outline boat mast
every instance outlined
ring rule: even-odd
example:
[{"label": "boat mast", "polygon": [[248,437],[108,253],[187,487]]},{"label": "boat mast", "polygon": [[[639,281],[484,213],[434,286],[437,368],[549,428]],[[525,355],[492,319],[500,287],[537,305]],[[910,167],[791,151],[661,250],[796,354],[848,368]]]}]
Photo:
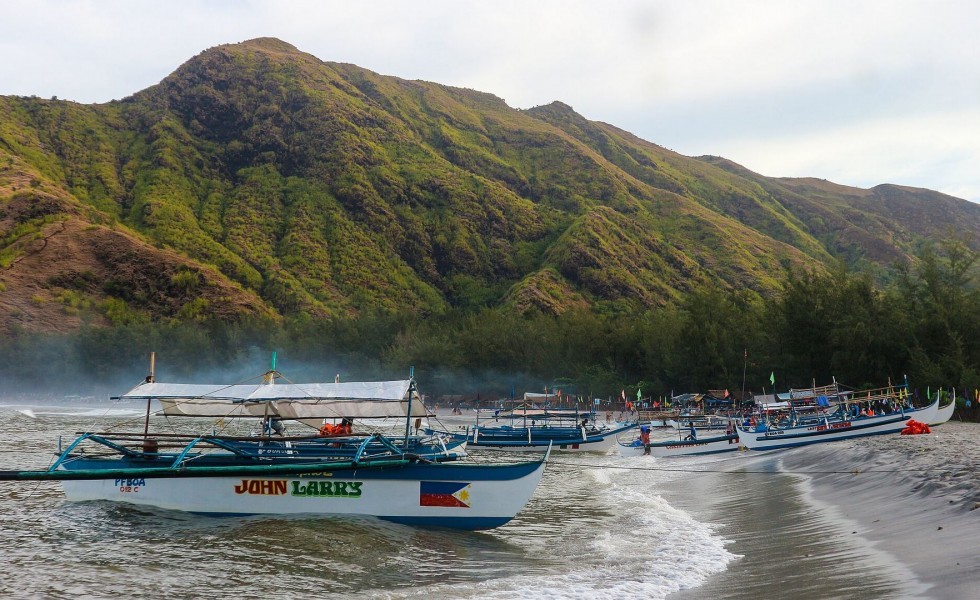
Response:
[{"label": "boat mast", "polygon": [[409,439],[409,435],[411,423],[411,415],[413,396],[416,392],[416,385],[414,379],[414,366],[410,366],[410,384],[408,390],[408,403],[406,413],[406,423],[404,441],[405,447],[407,452]]},{"label": "boat mast", "polygon": [[[743,351],[743,377],[742,382],[741,395],[739,401],[740,403],[744,403],[745,393],[746,374],[747,364],[747,347]],[[732,408],[733,412],[735,412],[735,404],[733,401]]]},{"label": "boat mast", "polygon": [[[260,434],[271,438],[272,434],[272,425],[271,418],[269,414],[270,402],[266,401],[264,403],[264,410],[261,430]],[[274,385],[276,376],[277,351],[273,351],[271,356],[270,365],[270,369],[263,377],[263,383],[267,385]]]},{"label": "boat mast", "polygon": [[273,351],[271,356],[270,369],[265,375],[263,383],[271,385],[274,384],[277,372],[276,371],[277,356],[277,352]]},{"label": "boat mast", "polygon": [[[144,381],[147,383],[153,383],[155,379],[155,352],[151,352],[150,359],[150,365],[149,374]],[[144,439],[148,437],[148,432],[151,403],[151,399],[147,398],[145,421],[144,428]]]}]

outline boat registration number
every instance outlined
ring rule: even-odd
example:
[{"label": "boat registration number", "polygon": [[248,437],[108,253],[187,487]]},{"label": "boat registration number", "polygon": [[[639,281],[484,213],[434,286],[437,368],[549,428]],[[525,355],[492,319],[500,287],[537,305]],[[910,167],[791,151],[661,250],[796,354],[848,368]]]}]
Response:
[{"label": "boat registration number", "polygon": [[830,430],[848,428],[851,426],[851,422],[842,422],[838,423],[834,423],[829,425],[819,425],[816,427],[816,431],[824,431],[830,429]]},{"label": "boat registration number", "polygon": [[118,488],[120,493],[138,493],[141,487],[145,487],[145,479],[141,478],[116,478],[113,484]]}]

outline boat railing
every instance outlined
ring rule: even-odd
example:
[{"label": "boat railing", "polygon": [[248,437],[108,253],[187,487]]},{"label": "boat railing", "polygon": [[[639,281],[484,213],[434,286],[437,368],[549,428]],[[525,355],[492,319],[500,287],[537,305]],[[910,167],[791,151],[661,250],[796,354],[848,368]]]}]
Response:
[{"label": "boat railing", "polygon": [[146,439],[171,440],[191,440],[200,437],[229,441],[255,442],[260,441],[289,441],[294,442],[369,437],[373,435],[369,433],[353,433],[333,436],[316,434],[304,436],[255,435],[241,436],[209,434],[204,436],[200,434],[166,433],[120,432],[74,432],[79,436],[98,436],[104,439],[111,440],[140,441]]},{"label": "boat railing", "polygon": [[[421,438],[415,435],[408,446],[401,446],[380,433],[337,436],[303,436],[299,437],[198,435],[174,433],[105,433],[79,432],[78,437],[60,453],[50,470],[55,470],[74,455],[82,443],[93,443],[104,447],[110,451],[107,455],[120,455],[135,459],[166,459],[172,469],[180,468],[217,450],[245,459],[263,460],[289,457],[313,460],[328,455],[352,455],[360,462],[377,458],[409,455],[414,443],[421,443]],[[442,437],[432,440],[446,459],[459,458],[458,454],[450,452]]]},{"label": "boat railing", "polygon": [[815,400],[821,396],[830,397],[838,396],[839,390],[837,384],[829,384],[827,385],[796,389],[790,388],[789,393],[790,399],[794,401],[809,400]]},{"label": "boat railing", "polygon": [[406,449],[400,448],[385,437],[380,434],[373,434],[372,436],[364,440],[358,447],[353,459],[354,464],[360,463],[371,443],[374,442],[379,443],[395,454],[403,456],[406,454]]},{"label": "boat railing", "polygon": [[[95,434],[87,433],[89,434],[83,434],[76,438],[68,447],[64,449],[48,470],[52,472],[57,470],[59,466],[67,460],[73,450],[85,441],[92,438]],[[125,454],[131,451],[121,446],[118,451]]]}]

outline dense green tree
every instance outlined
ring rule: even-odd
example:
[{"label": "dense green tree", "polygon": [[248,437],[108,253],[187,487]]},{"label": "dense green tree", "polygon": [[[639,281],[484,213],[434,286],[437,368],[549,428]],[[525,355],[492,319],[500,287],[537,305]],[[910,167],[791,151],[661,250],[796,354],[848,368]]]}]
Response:
[{"label": "dense green tree", "polygon": [[758,393],[775,371],[778,389],[826,383],[833,379],[852,387],[876,386],[908,376],[914,387],[980,387],[980,298],[975,281],[977,257],[951,241],[922,253],[920,266],[882,290],[867,276],[839,268],[832,272],[788,271],[784,291],[765,301],[751,291],[733,291],[702,283],[675,304],[634,314],[571,310],[559,315],[494,308],[448,311],[422,318],[412,313],[368,312],[355,317],[316,318],[304,312],[283,322],[258,318],[234,324],[209,319],[196,322],[127,320],[112,328],[86,327],[71,335],[38,335],[16,330],[0,346],[0,376],[8,393],[44,389],[70,393],[86,388],[114,394],[144,377],[150,352],[157,352],[158,371],[178,379],[239,381],[266,371],[272,351],[279,352],[279,367],[294,380],[330,379],[338,373],[346,380],[405,377],[412,366],[428,395],[461,394],[489,399],[562,386],[567,394],[598,398],[635,397],[638,387],[647,398],[676,392],[742,388]]}]

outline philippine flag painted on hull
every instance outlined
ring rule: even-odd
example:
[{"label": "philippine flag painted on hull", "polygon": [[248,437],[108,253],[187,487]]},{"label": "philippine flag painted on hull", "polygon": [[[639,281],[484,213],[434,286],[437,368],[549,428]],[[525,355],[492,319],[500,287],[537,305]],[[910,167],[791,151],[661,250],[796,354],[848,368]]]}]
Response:
[{"label": "philippine flag painted on hull", "polygon": [[458,482],[442,482],[420,481],[420,506],[456,507],[463,508],[469,508],[470,483]]}]

